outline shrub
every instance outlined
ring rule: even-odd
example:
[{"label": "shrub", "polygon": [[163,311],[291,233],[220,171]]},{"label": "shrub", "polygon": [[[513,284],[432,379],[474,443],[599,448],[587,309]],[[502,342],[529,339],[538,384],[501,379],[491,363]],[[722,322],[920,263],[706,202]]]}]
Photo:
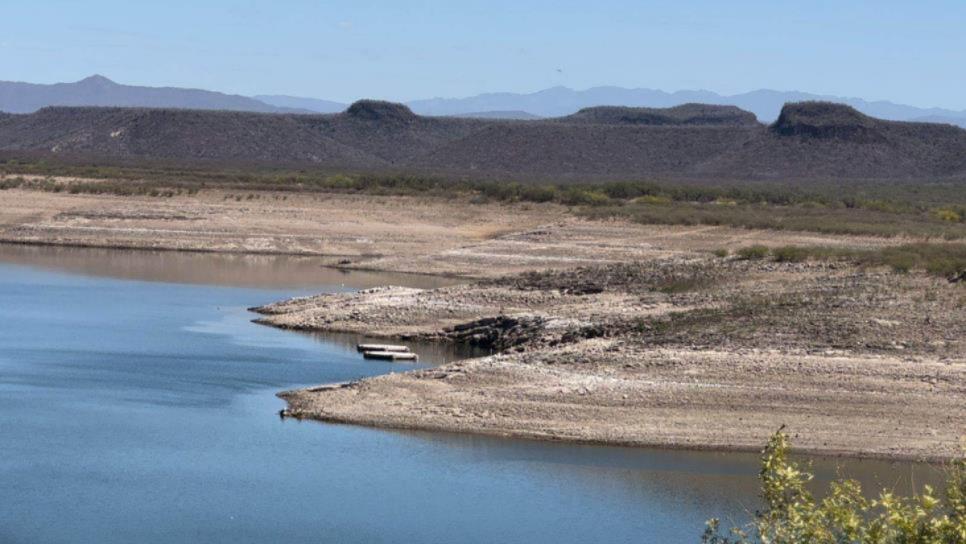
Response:
[{"label": "shrub", "polygon": [[744,260],[761,260],[768,256],[769,251],[768,247],[761,245],[754,245],[739,249],[737,252],[738,257]]},{"label": "shrub", "polygon": [[561,198],[561,202],[566,205],[577,206],[583,205],[590,206],[598,206],[605,205],[610,203],[610,198],[604,193],[595,190],[574,187],[566,189]]},{"label": "shrub", "polygon": [[949,222],[961,222],[963,219],[961,215],[957,211],[952,209],[944,208],[935,211],[935,215],[939,220]]},{"label": "shrub", "polygon": [[533,202],[548,202],[556,200],[558,196],[557,187],[545,185],[539,185],[537,186],[526,186],[520,189],[520,199],[523,200]]},{"label": "shrub", "polygon": [[776,262],[792,262],[794,263],[807,261],[811,254],[807,248],[796,246],[782,246],[772,250],[772,256]]},{"label": "shrub", "polygon": [[329,176],[324,179],[324,185],[333,189],[343,189],[343,190],[355,188],[357,184],[356,180],[344,174],[337,174],[335,175]]},{"label": "shrub", "polygon": [[729,254],[729,250],[726,248],[718,248],[720,249],[716,249],[712,252],[716,257],[723,258],[727,257]]},{"label": "shrub", "polygon": [[853,480],[840,480],[831,484],[827,497],[818,503],[806,488],[813,475],[788,459],[790,446],[788,436],[780,429],[770,440],[762,454],[760,475],[761,493],[765,506],[746,529],[733,528],[730,536],[721,536],[717,519],[710,520],[702,538],[704,544],[743,544],[758,543],[781,544],[950,544],[966,542],[966,456],[952,464],[945,493],[940,496],[929,486],[924,486],[922,492],[909,497],[902,497],[886,490],[882,491],[877,499],[867,499],[863,494],[860,484]]},{"label": "shrub", "polygon": [[645,195],[634,199],[634,203],[653,205],[667,205],[672,203],[671,199],[665,196],[657,195]]}]

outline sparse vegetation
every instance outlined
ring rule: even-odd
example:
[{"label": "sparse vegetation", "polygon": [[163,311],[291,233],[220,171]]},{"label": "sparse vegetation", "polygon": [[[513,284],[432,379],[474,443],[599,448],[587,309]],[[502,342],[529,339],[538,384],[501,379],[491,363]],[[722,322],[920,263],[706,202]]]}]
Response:
[{"label": "sparse vegetation", "polygon": [[916,243],[872,249],[862,249],[838,247],[806,246],[784,246],[770,249],[766,246],[756,245],[739,249],[735,254],[740,258],[748,260],[758,260],[770,257],[777,262],[803,262],[809,260],[842,260],[865,266],[887,266],[898,272],[906,272],[916,269],[938,276],[953,276],[966,270],[966,243]]},{"label": "sparse vegetation", "polygon": [[832,483],[825,498],[817,502],[807,487],[813,476],[807,469],[789,459],[790,442],[787,434],[780,429],[770,440],[762,455],[760,477],[763,509],[747,527],[734,527],[727,536],[721,534],[719,520],[710,520],[702,538],[703,544],[741,544],[750,543],[791,544],[950,544],[966,542],[966,457],[950,464],[946,492],[940,493],[926,485],[921,492],[908,497],[899,496],[885,489],[874,499],[866,498],[858,481],[844,479]]},{"label": "sparse vegetation", "polygon": [[[621,218],[642,223],[691,225],[721,225],[756,229],[812,231],[833,234],[861,234],[883,236],[907,235],[951,239],[966,238],[966,193],[958,183],[851,183],[847,186],[812,183],[805,188],[779,183],[734,183],[729,185],[643,181],[577,182],[514,181],[405,174],[374,174],[257,168],[242,170],[212,165],[206,167],[165,164],[142,166],[86,165],[0,157],[0,190],[22,187],[45,191],[96,194],[173,196],[213,188],[235,191],[328,192],[444,197],[468,197],[476,203],[491,202],[557,203],[574,207],[577,214],[594,219]],[[52,178],[81,178],[85,181],[55,182]]]}]

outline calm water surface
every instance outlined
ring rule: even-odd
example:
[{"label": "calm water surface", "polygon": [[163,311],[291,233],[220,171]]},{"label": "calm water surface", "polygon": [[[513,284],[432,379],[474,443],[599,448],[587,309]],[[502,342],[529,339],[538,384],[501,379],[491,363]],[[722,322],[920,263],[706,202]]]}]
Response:
[{"label": "calm water surface", "polygon": [[[0,543],[93,542],[515,542],[538,543],[603,542],[695,542],[707,517],[738,518],[755,506],[757,456],[578,446],[423,433],[406,433],[278,419],[277,390],[410,369],[414,366],[364,361],[352,348],[357,338],[310,336],[253,325],[247,307],[310,292],[344,290],[388,283],[431,287],[443,281],[428,278],[344,273],[320,269],[311,260],[0,247]],[[844,473],[886,485],[936,477],[931,467],[875,462],[848,462]],[[450,348],[419,346],[426,365],[466,355]],[[817,461],[822,480],[834,476],[838,462]]]}]

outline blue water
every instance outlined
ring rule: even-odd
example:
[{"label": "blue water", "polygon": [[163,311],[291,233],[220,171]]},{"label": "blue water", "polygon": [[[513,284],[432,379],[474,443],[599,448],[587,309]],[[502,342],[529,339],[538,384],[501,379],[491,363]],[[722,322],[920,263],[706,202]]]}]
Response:
[{"label": "blue water", "polygon": [[[237,287],[73,274],[34,265],[0,264],[0,543],[94,542],[98,543],[263,542],[695,542],[708,516],[737,517],[755,506],[756,456],[577,446],[452,435],[407,433],[279,419],[277,413],[284,404],[273,395],[277,390],[413,368],[405,365],[362,360],[352,348],[353,338],[328,339],[257,326],[245,308],[301,293],[351,288],[343,285]],[[464,354],[423,346],[429,365]],[[911,470],[907,465],[864,464],[889,476]],[[387,281],[373,275],[356,287]]]}]

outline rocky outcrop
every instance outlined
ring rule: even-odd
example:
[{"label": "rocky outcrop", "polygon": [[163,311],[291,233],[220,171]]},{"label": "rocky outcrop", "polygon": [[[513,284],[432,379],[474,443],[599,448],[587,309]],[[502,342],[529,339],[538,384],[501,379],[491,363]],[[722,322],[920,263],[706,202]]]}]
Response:
[{"label": "rocky outcrop", "polygon": [[417,116],[405,105],[391,102],[367,99],[363,99],[351,104],[345,113],[348,117],[370,121],[410,121],[416,119]]},{"label": "rocky outcrop", "polygon": [[848,105],[820,102],[789,103],[784,106],[778,119],[772,126],[772,130],[780,135],[819,139],[833,139],[861,143],[884,142],[884,137],[878,129],[878,121],[861,113]]},{"label": "rocky outcrop", "polygon": [[558,121],[570,123],[633,125],[668,126],[683,125],[687,126],[706,125],[754,127],[760,126],[755,115],[734,106],[727,106],[690,103],[668,108],[647,108],[604,106],[585,108],[572,115],[561,118]]}]

